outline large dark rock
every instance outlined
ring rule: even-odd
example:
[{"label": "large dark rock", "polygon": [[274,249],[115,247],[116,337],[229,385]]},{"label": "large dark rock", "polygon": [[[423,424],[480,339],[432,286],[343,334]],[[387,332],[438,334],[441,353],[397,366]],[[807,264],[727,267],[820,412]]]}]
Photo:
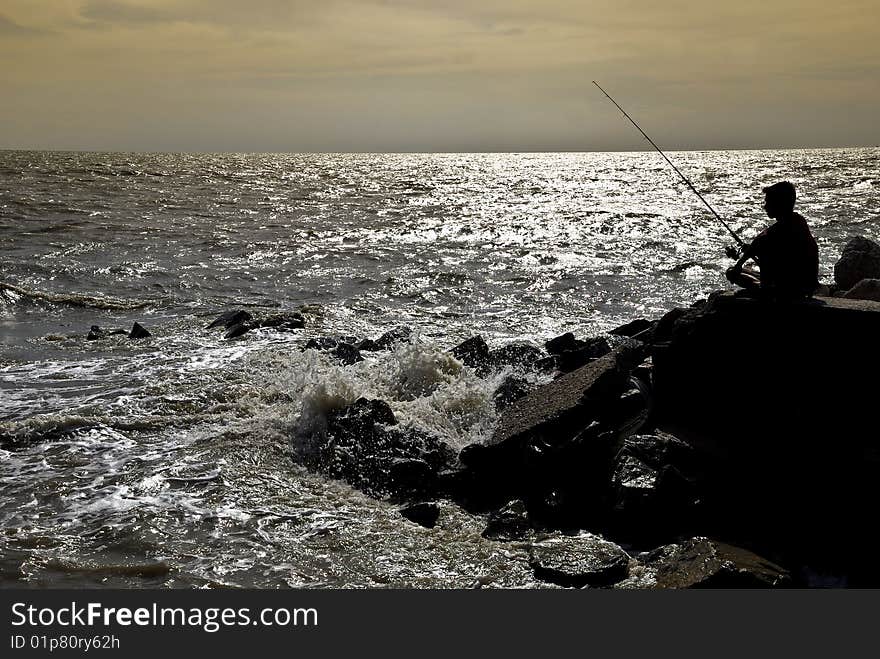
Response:
[{"label": "large dark rock", "polygon": [[[671,432],[694,448],[711,465],[699,490],[708,530],[700,534],[745,539],[751,547],[807,562],[820,561],[829,572],[850,570],[861,557],[846,547],[876,545],[880,536],[874,525],[863,523],[880,506],[880,492],[875,484],[880,468],[880,454],[877,450],[876,388],[864,385],[880,372],[880,303],[836,298],[815,298],[799,302],[775,303],[726,292],[712,295],[705,304],[661,321],[652,350],[656,425]],[[821,520],[822,533],[816,535],[817,520]]]},{"label": "large dark rock", "polygon": [[609,334],[618,336],[631,337],[639,336],[640,339],[645,340],[650,331],[656,326],[656,321],[649,321],[645,319],[636,319],[609,331]]},{"label": "large dark rock", "polygon": [[570,372],[601,357],[606,355],[611,352],[611,348],[606,340],[601,337],[597,337],[585,341],[581,341],[578,348],[562,350],[557,356],[557,365],[559,370],[563,372]]},{"label": "large dark rock", "polygon": [[505,541],[520,540],[528,536],[532,528],[526,505],[522,500],[516,500],[508,503],[499,510],[491,512],[488,516],[487,525],[481,535],[486,538]]},{"label": "large dark rock", "polygon": [[614,526],[619,535],[634,541],[647,541],[659,538],[674,536],[691,522],[699,511],[700,487],[704,471],[701,459],[692,447],[671,435],[661,432],[648,435],[636,435],[626,438],[614,459],[611,483],[613,490]]},{"label": "large dark rock", "polygon": [[602,422],[618,416],[613,413],[621,395],[630,385],[629,373],[645,353],[643,345],[633,342],[622,345],[612,354],[534,390],[504,409],[493,436],[488,442],[471,444],[461,451],[458,458],[468,474],[458,482],[465,490],[464,499],[475,507],[496,507],[513,498],[523,499],[536,519],[546,524],[569,526],[600,517],[608,494],[610,465],[618,438],[617,429]]},{"label": "large dark rock", "polygon": [[533,345],[525,343],[513,343],[489,352],[487,357],[489,362],[493,367],[498,368],[507,366],[520,367],[529,367],[545,356],[541,350]]},{"label": "large dark rock", "polygon": [[566,587],[609,586],[623,580],[627,575],[630,558],[626,552],[617,545],[591,533],[574,537],[561,536],[534,544],[531,550],[530,562],[537,578]]},{"label": "large dark rock", "polygon": [[444,442],[438,438],[411,428],[400,427],[389,405],[385,401],[360,398],[347,407],[332,412],[328,415],[326,432],[318,439],[317,455],[307,460],[313,467],[335,478],[340,478],[372,495],[406,499],[433,495],[438,489],[438,472],[454,463],[454,454]]},{"label": "large dark rock", "polygon": [[639,577],[626,580],[621,586],[667,588],[768,588],[789,586],[792,582],[791,576],[784,568],[747,550],[703,537],[697,537],[678,544],[667,545],[638,556],[639,567],[633,570]]},{"label": "large dark rock", "polygon": [[880,245],[873,241],[861,236],[857,236],[849,239],[843,250],[840,258],[834,267],[834,274],[835,282],[840,289],[845,290],[849,289],[864,279],[875,279],[880,278]]},{"label": "large dark rock", "polygon": [[644,358],[645,350],[643,344],[627,343],[615,349],[613,353],[537,389],[517,401],[504,412],[486,449],[510,443],[518,443],[534,437],[540,437],[552,443],[569,439],[580,430],[611,401],[615,400],[628,388],[630,372]]},{"label": "large dark rock", "polygon": [[455,358],[467,366],[475,368],[488,365],[489,357],[489,348],[485,341],[481,335],[476,335],[464,341],[453,348],[450,351]]}]

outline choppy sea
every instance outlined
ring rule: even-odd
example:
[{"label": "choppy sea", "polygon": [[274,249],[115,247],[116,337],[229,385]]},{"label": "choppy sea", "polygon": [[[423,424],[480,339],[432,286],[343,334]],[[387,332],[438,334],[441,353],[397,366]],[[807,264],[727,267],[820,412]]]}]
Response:
[{"label": "choppy sea", "polygon": [[[157,154],[0,151],[0,585],[46,587],[396,587],[536,586],[524,546],[482,539],[484,520],[444,503],[438,527],[428,530],[401,518],[395,506],[303,468],[297,458],[328,411],[362,396],[387,400],[402,423],[431,431],[456,448],[489,436],[497,420],[492,395],[505,373],[476,374],[445,351],[475,333],[495,347],[521,340],[537,343],[567,331],[590,337],[637,317],[652,318],[725,286],[727,234],[656,153],[408,154]],[[770,222],[762,213],[762,186],[787,178],[799,187],[798,209],[808,220],[820,246],[820,275],[826,282],[848,234],[880,239],[880,148],[864,149],[683,152],[670,155],[725,219],[747,239]],[[416,338],[389,352],[364,353],[365,361],[347,367],[304,345],[312,337],[346,335],[367,338],[404,325]],[[302,311],[307,327],[289,333],[260,328],[231,341],[205,325],[229,309]],[[138,320],[153,336],[133,342],[123,334],[87,341],[90,326],[129,329]]]}]

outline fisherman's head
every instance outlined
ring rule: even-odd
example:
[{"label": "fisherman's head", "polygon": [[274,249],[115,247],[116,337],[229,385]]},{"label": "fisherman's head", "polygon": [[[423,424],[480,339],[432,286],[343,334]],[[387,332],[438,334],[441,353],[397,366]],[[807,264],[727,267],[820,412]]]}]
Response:
[{"label": "fisherman's head", "polygon": [[764,188],[763,190],[765,197],[764,207],[769,217],[774,218],[786,216],[791,214],[794,208],[796,197],[796,193],[794,185],[786,180]]}]

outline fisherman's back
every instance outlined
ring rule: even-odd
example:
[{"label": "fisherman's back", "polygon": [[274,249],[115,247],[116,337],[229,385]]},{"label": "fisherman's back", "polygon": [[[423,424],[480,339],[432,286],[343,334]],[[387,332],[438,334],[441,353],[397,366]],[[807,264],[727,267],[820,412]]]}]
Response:
[{"label": "fisherman's back", "polygon": [[760,265],[761,288],[780,294],[798,296],[811,295],[818,285],[818,246],[805,220],[800,214],[794,212],[780,219],[756,237],[753,243],[754,254]]}]

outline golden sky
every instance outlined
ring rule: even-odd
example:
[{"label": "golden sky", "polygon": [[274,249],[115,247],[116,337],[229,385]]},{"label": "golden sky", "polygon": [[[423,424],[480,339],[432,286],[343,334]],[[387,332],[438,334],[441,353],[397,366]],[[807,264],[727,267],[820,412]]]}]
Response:
[{"label": "golden sky", "polygon": [[596,78],[660,145],[671,149],[879,145],[877,118],[880,114],[880,0],[740,0],[733,2],[673,0],[0,0],[0,148],[32,148],[199,151],[481,151],[647,149],[639,135],[589,81]]}]

